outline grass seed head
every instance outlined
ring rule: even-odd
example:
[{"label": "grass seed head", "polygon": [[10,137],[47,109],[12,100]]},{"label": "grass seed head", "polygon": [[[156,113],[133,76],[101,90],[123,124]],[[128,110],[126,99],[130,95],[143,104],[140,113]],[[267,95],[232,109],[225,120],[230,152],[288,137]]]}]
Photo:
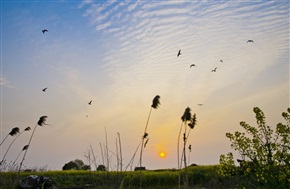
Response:
[{"label": "grass seed head", "polygon": [[151,107],[155,109],[157,109],[159,107],[160,103],[160,96],[158,95],[156,95],[153,100]]},{"label": "grass seed head", "polygon": [[25,145],[22,150],[23,151],[28,149],[29,145]]},{"label": "grass seed head", "polygon": [[144,145],[144,149],[145,148],[149,140],[149,138],[148,138],[145,143]]},{"label": "grass seed head", "polygon": [[27,129],[26,127],[24,131],[28,131],[32,129],[29,127],[27,127]]},{"label": "grass seed head", "polygon": [[46,125],[45,124],[45,123],[47,116],[42,116],[38,119],[40,120],[36,123],[40,126]]},{"label": "grass seed head", "polygon": [[183,122],[188,121],[192,120],[191,119],[191,110],[188,106],[185,110],[185,111],[182,117],[181,118]]},{"label": "grass seed head", "polygon": [[196,114],[194,114],[191,119],[190,121],[192,121],[187,125],[192,129],[193,129],[197,123]]},{"label": "grass seed head", "polygon": [[144,139],[146,139],[148,137],[148,133],[144,133],[143,138]]},{"label": "grass seed head", "polygon": [[19,134],[20,129],[18,127],[14,127],[16,128],[13,128],[9,134],[9,135],[13,136],[17,134],[18,132]]}]

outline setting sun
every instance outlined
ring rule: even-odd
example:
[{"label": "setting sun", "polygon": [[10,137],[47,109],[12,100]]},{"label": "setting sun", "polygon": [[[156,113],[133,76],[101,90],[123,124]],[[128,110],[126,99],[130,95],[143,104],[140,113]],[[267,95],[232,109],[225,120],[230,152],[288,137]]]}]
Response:
[{"label": "setting sun", "polygon": [[166,157],[166,153],[164,152],[160,152],[159,155],[160,158],[162,158]]}]

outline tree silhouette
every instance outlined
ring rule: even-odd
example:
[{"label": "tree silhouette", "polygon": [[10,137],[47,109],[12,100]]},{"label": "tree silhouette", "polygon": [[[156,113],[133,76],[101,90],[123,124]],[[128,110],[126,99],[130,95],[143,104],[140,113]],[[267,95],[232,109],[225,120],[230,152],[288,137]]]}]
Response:
[{"label": "tree silhouette", "polygon": [[107,171],[106,167],[104,165],[100,165],[97,167],[97,171]]},{"label": "tree silhouette", "polygon": [[79,159],[75,159],[75,160],[69,162],[65,164],[62,168],[62,170],[89,170],[92,168],[88,165],[85,165],[83,161]]}]

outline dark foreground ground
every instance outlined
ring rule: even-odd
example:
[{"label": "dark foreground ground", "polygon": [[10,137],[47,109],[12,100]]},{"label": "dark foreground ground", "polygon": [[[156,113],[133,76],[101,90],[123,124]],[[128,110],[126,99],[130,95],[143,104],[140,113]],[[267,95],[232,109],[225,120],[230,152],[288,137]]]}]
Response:
[{"label": "dark foreground ground", "polygon": [[[53,186],[49,188],[58,189],[132,189],[178,189],[179,177],[180,175],[180,181],[181,189],[185,188],[183,186],[185,174],[185,170],[178,171],[173,169],[165,170],[129,171],[124,172],[86,171],[75,170],[71,171],[56,171],[34,172],[22,172],[19,174],[16,172],[0,172],[0,189],[20,189],[18,181],[31,175],[36,175],[48,177],[51,179]],[[211,165],[209,166],[198,166],[190,167],[187,169],[189,189],[226,189],[243,188],[245,185],[247,189],[255,188],[255,186],[251,186],[251,183],[247,183],[246,179],[240,175],[224,177],[218,173],[220,165]]]}]

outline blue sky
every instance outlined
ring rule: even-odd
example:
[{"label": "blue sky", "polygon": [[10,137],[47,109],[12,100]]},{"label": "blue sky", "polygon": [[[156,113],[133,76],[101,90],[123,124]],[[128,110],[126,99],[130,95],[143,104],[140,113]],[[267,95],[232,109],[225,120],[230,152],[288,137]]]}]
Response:
[{"label": "blue sky", "polygon": [[[181,122],[181,117],[186,107],[190,107],[197,115],[198,125],[191,134],[190,143],[192,147],[191,162],[198,164],[218,164],[219,155],[232,151],[225,133],[240,130],[239,121],[245,121],[255,126],[253,107],[260,107],[266,115],[268,123],[274,128],[277,123],[282,121],[281,113],[289,107],[289,1],[260,1],[248,2],[226,1],[42,1],[5,1],[1,0],[1,139],[14,127],[24,128],[35,124],[40,116],[48,115],[47,123],[54,125],[37,129],[25,161],[28,166],[47,166],[51,169],[60,169],[66,163],[77,158],[85,160],[84,155],[91,144],[98,155],[98,163],[102,163],[100,152],[99,143],[104,143],[105,126],[108,132],[110,149],[114,150],[117,131],[121,134],[123,149],[124,165],[130,160],[141,138],[153,98],[157,95],[161,95],[161,107],[152,112],[148,128],[150,140],[145,150],[143,163],[148,169],[163,168],[173,168],[177,166],[176,154],[177,136]],[[29,139],[30,133],[24,133],[15,143],[6,158],[12,161]],[[168,155],[162,159],[157,156],[160,151],[165,151]],[[9,143],[8,139],[1,149],[1,157]],[[177,51],[181,49],[181,56],[177,57]],[[49,29],[44,35],[41,29]],[[114,169],[114,157],[110,169]],[[251,38],[255,43],[246,43]],[[48,87],[45,93],[40,89]],[[211,72],[216,66],[218,71]],[[92,99],[92,106],[87,105]],[[190,68],[191,63],[197,66]],[[205,105],[198,106],[199,102]]]}]

